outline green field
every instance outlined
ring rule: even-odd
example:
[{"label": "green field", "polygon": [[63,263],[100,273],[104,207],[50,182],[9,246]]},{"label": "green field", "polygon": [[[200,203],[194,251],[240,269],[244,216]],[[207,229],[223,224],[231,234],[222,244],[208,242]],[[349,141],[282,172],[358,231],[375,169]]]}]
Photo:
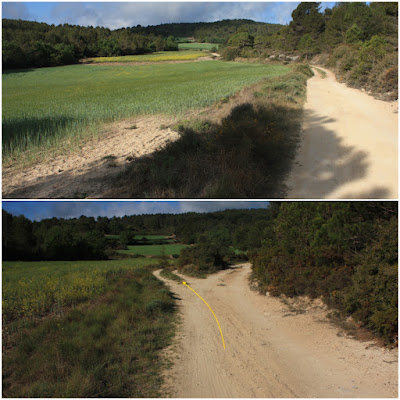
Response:
[{"label": "green field", "polygon": [[[86,60],[94,63],[121,62],[151,62],[168,61],[191,60],[195,60],[200,57],[207,55],[199,51],[187,51],[183,52],[179,51],[166,51],[164,52],[160,52],[142,55],[117,56],[115,57],[100,57],[90,58]],[[194,50],[201,50],[201,48],[195,47],[191,47],[187,49]]]},{"label": "green field", "polygon": [[196,50],[194,49],[201,50],[210,50],[213,48],[219,48],[219,46],[218,44],[206,43],[200,43],[192,42],[190,43],[179,43],[178,45],[179,49],[184,50]]},{"label": "green field", "polygon": [[213,61],[205,61],[195,63],[136,65],[78,65],[13,72],[3,74],[2,115],[3,161],[18,160],[21,156],[26,159],[42,157],[38,151],[63,146],[69,148],[78,145],[82,136],[97,135],[101,123],[138,115],[163,113],[175,115],[179,115],[190,109],[208,106],[219,100],[231,95],[243,87],[254,83],[264,78],[276,77],[290,71],[286,66]]},{"label": "green field", "polygon": [[179,255],[180,251],[188,245],[176,244],[168,244],[166,245],[139,245],[127,246],[129,250],[119,250],[118,253],[123,254],[137,254],[147,256],[161,256],[163,253],[168,256],[171,255]]},{"label": "green field", "polygon": [[[164,365],[159,352],[170,344],[174,331],[174,300],[165,285],[153,276],[150,268],[143,268],[152,260],[134,260],[75,262],[5,262],[3,266],[3,397],[152,397],[162,396],[160,389],[162,382],[161,371]],[[49,301],[46,307],[38,311],[32,299],[38,303]],[[59,297],[64,291],[73,302]],[[10,315],[10,303],[17,312]]]}]

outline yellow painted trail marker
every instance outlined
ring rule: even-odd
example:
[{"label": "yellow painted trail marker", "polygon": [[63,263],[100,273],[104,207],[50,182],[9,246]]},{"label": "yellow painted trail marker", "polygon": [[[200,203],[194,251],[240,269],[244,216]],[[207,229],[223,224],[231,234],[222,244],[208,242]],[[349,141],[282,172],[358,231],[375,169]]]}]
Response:
[{"label": "yellow painted trail marker", "polygon": [[188,287],[191,290],[205,303],[212,313],[218,325],[221,336],[224,349],[225,349],[225,345],[223,336],[221,328],[218,320],[216,316],[211,308],[205,300],[193,289],[185,282],[181,282],[184,283],[182,284]]}]

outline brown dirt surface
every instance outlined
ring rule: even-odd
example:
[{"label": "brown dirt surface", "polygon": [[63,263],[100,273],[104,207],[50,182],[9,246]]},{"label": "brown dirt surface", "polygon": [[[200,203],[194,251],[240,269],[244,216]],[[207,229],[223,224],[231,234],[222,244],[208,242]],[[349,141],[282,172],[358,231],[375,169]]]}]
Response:
[{"label": "brown dirt surface", "polygon": [[380,198],[397,199],[398,193],[398,112],[397,102],[390,103],[378,100],[357,89],[350,88],[337,81],[333,73],[323,68],[317,67],[328,74],[324,79],[316,70],[315,75],[308,81],[307,98],[302,142],[291,174],[286,183],[288,189],[287,198],[316,198],[323,199]]},{"label": "brown dirt surface", "polygon": [[106,197],[106,193],[115,185],[115,180],[119,173],[134,159],[151,153],[163,146],[169,141],[176,140],[180,135],[168,127],[177,122],[176,117],[158,115],[134,118],[106,125],[97,139],[93,139],[71,154],[54,156],[50,159],[25,168],[12,166],[3,167],[2,178],[3,198],[97,198]]},{"label": "brown dirt surface", "polygon": [[341,334],[340,329],[328,322],[326,307],[319,301],[296,305],[283,303],[280,299],[261,295],[251,290],[249,284],[251,264],[243,264],[234,268],[211,275],[206,279],[187,278],[188,283],[212,308],[221,326],[226,346],[224,351],[217,323],[207,306],[186,285],[161,278],[158,270],[154,274],[170,286],[177,299],[181,316],[177,335],[172,346],[164,354],[172,363],[172,367],[165,371],[164,397],[196,398],[264,398],[323,397],[327,398],[398,397],[398,349],[391,350],[382,348],[371,342],[361,342]]}]

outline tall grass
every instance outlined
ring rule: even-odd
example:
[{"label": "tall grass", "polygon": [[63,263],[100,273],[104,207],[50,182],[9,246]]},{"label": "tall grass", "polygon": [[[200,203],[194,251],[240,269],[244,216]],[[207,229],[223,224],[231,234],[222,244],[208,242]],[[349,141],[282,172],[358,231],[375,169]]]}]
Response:
[{"label": "tall grass", "polygon": [[3,108],[2,112],[3,162],[18,161],[22,158],[42,158],[40,151],[62,146],[66,149],[78,145],[83,136],[97,135],[101,123],[138,115],[163,113],[175,115],[181,114],[190,109],[208,106],[263,78],[281,75],[288,71],[288,67],[273,65],[261,65],[229,62],[206,61],[201,63],[157,64],[139,66],[103,65],[79,65],[21,71],[3,74]]},{"label": "tall grass", "polygon": [[109,285],[107,293],[77,307],[59,318],[46,318],[36,325],[27,325],[24,329],[5,344],[3,330],[3,397],[10,397],[136,397],[158,397],[162,395],[159,390],[162,382],[161,370],[164,366],[159,352],[170,344],[174,331],[174,300],[167,288],[146,269],[134,268],[123,274]]},{"label": "tall grass", "polygon": [[126,260],[62,262],[64,261],[44,262],[3,262],[2,287],[3,325],[21,318],[43,316],[49,313],[60,313],[67,306],[73,306],[90,299],[106,291],[111,281],[122,274],[138,267],[154,264],[154,260],[144,259],[130,259]]}]

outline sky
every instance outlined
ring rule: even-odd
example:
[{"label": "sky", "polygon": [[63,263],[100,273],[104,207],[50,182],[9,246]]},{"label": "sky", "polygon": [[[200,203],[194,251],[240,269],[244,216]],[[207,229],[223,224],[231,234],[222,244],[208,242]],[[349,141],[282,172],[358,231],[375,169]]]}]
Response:
[{"label": "sky", "polygon": [[120,217],[128,215],[167,213],[204,212],[210,212],[228,209],[237,209],[266,208],[269,203],[264,201],[3,201],[3,209],[16,216],[23,215],[31,220],[38,221],[42,219],[54,217],[61,218],[70,218],[79,217],[83,215],[90,217],[106,216],[110,218],[115,216]]},{"label": "sky", "polygon": [[[286,24],[290,22],[292,11],[298,6],[299,2],[156,2],[40,2],[6,2],[2,1],[2,18],[30,20],[56,25],[66,23],[84,26],[101,26],[113,29],[135,26],[139,24],[143,26],[182,22],[212,22],[224,19],[249,19],[260,22],[264,22]],[[325,2],[320,5],[323,11],[326,7],[330,8],[336,3],[332,2]]]}]

